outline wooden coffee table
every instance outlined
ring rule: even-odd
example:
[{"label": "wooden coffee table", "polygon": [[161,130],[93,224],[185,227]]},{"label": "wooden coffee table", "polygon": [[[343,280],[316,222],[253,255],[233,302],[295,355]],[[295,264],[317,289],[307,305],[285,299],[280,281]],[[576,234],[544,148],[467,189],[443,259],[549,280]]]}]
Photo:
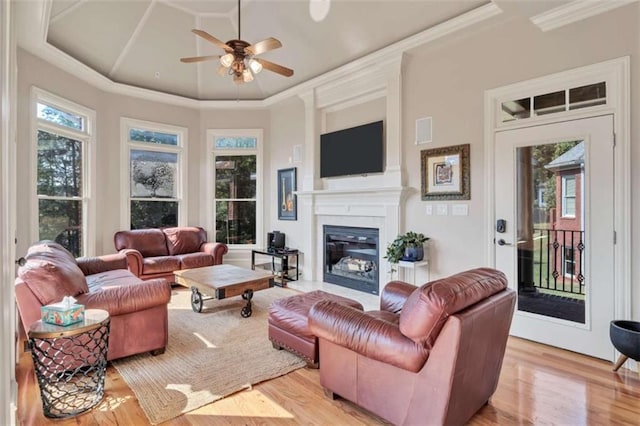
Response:
[{"label": "wooden coffee table", "polygon": [[274,277],[269,271],[256,271],[231,265],[224,264],[206,267],[175,271],[175,283],[192,289],[191,302],[192,309],[198,313],[202,311],[204,301],[212,299],[223,299],[240,295],[247,302],[241,311],[241,316],[245,318],[250,317],[252,313],[251,300],[255,291],[266,289],[274,286]]}]

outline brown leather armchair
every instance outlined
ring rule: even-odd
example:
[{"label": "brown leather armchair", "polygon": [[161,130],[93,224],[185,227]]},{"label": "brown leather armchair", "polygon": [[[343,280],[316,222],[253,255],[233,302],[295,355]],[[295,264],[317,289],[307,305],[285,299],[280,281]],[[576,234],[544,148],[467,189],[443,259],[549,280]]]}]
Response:
[{"label": "brown leather armchair", "polygon": [[395,424],[428,425],[463,425],[489,400],[497,386],[515,303],[515,292],[507,288],[507,280],[503,273],[489,268],[478,268],[417,287],[397,280],[386,285],[381,295],[380,310],[365,312],[329,301],[321,301],[314,305],[309,314],[309,329],[319,338],[320,382],[330,397],[341,396]]},{"label": "brown leather armchair", "polygon": [[15,297],[24,331],[28,333],[30,325],[41,318],[41,306],[59,302],[66,296],[72,296],[87,309],[102,309],[109,312],[111,319],[108,354],[107,358],[111,360],[149,351],[155,354],[163,353],[168,342],[168,305],[171,295],[171,290],[167,281],[163,279],[144,281],[134,276],[127,268],[126,256],[121,253],[90,258],[76,258],[59,244],[49,241],[34,243],[28,250],[24,265],[19,268],[15,284]]}]

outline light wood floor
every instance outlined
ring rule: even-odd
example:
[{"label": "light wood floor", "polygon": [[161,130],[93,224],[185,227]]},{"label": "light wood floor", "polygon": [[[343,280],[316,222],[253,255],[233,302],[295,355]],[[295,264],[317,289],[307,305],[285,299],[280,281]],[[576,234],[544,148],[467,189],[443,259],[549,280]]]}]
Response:
[{"label": "light wood floor", "polygon": [[[510,338],[497,391],[491,401],[471,421],[471,425],[553,424],[558,425],[640,425],[640,374],[624,369],[612,373],[610,363],[516,338]],[[287,375],[259,384],[250,390],[243,391],[169,421],[164,425],[262,425],[266,424],[287,425],[333,425],[384,424],[379,418],[344,400],[333,401],[326,398],[320,386],[318,370],[300,369]],[[59,425],[143,425],[148,423],[134,395],[114,368],[109,365],[106,383],[106,396],[101,404],[89,412],[72,419],[51,421],[43,417],[41,403],[29,353],[20,356],[17,376],[19,385],[18,418],[22,425],[52,424]]]}]

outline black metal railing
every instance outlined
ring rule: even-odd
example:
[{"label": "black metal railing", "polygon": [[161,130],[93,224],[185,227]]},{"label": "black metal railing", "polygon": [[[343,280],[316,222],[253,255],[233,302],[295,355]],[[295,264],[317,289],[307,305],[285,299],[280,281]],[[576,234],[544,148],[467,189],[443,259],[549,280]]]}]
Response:
[{"label": "black metal railing", "polygon": [[586,286],[584,272],[584,231],[553,229],[534,228],[533,245],[533,286],[542,289],[552,290],[566,293],[584,295]]}]

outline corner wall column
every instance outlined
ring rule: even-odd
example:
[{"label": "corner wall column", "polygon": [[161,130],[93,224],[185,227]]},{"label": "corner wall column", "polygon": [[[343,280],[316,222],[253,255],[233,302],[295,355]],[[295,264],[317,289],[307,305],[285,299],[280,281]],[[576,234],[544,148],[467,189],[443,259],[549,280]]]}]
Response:
[{"label": "corner wall column", "polygon": [[302,271],[304,279],[322,281],[322,271],[315,271],[312,265],[317,256],[316,231],[317,220],[314,210],[314,196],[312,192],[320,188],[319,172],[320,150],[320,114],[316,104],[316,98],[315,89],[309,91],[299,95],[305,105],[305,137],[303,155],[304,175],[302,179],[302,186],[299,190],[298,199],[299,216],[302,222],[303,232],[305,236],[301,249],[303,254]]},{"label": "corner wall column", "polygon": [[385,67],[386,79],[386,91],[387,95],[386,102],[386,168],[385,173],[387,177],[387,181],[390,186],[402,187],[407,179],[403,170],[402,147],[402,55],[391,60]]}]

